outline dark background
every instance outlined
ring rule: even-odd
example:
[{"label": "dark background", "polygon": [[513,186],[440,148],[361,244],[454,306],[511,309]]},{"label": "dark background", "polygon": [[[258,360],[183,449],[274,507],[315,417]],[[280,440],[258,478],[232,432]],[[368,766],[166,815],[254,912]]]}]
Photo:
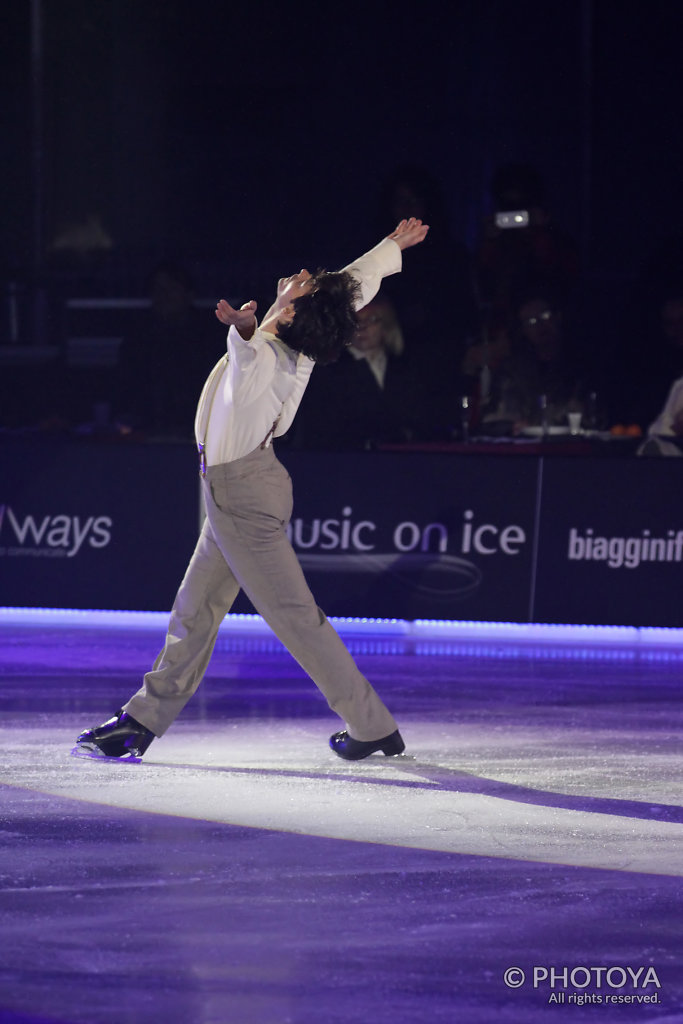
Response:
[{"label": "dark background", "polygon": [[[197,266],[214,261],[233,271],[241,259],[332,262],[375,240],[379,191],[384,175],[406,160],[431,169],[444,189],[454,235],[472,247],[489,204],[488,183],[494,166],[508,160],[531,162],[544,176],[555,218],[581,242],[589,273],[620,277],[634,275],[663,238],[681,231],[681,5],[671,0],[558,0],[554,2],[479,0],[465,2],[320,5],[164,0],[26,0],[5,5],[1,71],[4,156],[0,170],[3,200],[2,259],[6,270],[22,271],[37,261],[55,262],[54,243],[66,227],[96,216],[112,243],[108,264],[142,266],[161,255],[181,257]],[[40,12],[42,58],[31,61],[31,18]],[[41,214],[36,225],[36,186],[40,192]]]},{"label": "dark background", "polygon": [[[407,161],[429,171],[442,191],[446,223],[454,243],[474,253],[491,206],[490,176],[502,162],[528,162],[542,175],[555,224],[574,239],[581,255],[580,344],[607,379],[627,348],[632,353],[648,342],[645,311],[652,279],[683,255],[681,94],[683,79],[680,45],[683,5],[675,0],[455,0],[449,4],[407,2],[330,5],[164,0],[15,0],[5,6],[0,76],[3,159],[0,163],[2,203],[0,349],[10,341],[65,349],[69,334],[126,334],[110,312],[102,322],[69,322],[68,303],[77,297],[145,297],[149,272],[162,259],[177,261],[191,272],[199,299],[269,300],[274,278],[303,266],[341,266],[393,227],[380,202],[386,177]],[[10,392],[32,389],[25,357]],[[69,386],[97,401],[96,386],[84,377]],[[219,349],[221,331],[206,312]]]}]

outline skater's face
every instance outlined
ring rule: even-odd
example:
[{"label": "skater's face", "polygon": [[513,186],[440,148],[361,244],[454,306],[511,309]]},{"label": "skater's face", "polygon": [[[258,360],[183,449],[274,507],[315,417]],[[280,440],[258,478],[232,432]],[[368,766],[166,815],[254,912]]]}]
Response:
[{"label": "skater's face", "polygon": [[310,292],[313,287],[313,280],[312,276],[308,270],[302,269],[298,273],[279,280],[277,289],[278,303],[281,308],[288,306],[296,299]]}]

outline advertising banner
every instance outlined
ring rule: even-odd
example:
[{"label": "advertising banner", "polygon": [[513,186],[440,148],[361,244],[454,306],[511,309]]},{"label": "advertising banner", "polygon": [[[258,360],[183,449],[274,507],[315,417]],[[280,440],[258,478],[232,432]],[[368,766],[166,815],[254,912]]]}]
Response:
[{"label": "advertising banner", "polygon": [[316,599],[328,615],[409,618],[527,620],[529,610],[537,469],[536,460],[481,457],[449,458],[438,455],[386,453],[341,454],[283,452],[278,454],[294,480],[294,511],[289,534]]},{"label": "advertising banner", "polygon": [[541,509],[534,609],[534,620],[540,622],[683,627],[683,604],[681,600],[683,576],[683,459],[630,459],[590,460],[557,458],[544,460],[542,467]]},{"label": "advertising banner", "polygon": [[[683,626],[680,596],[683,579],[683,459],[518,458],[420,453],[302,453],[284,449],[278,453],[294,480],[294,510],[288,533],[318,603],[330,616],[655,626]],[[200,514],[196,455],[192,444],[31,443],[21,440],[0,447],[0,604],[8,606],[169,610],[196,541]],[[242,594],[233,611],[253,611]]]},{"label": "advertising banner", "polygon": [[3,444],[0,454],[0,604],[13,606],[157,610],[169,609],[197,538],[196,456],[191,446],[70,443]]}]

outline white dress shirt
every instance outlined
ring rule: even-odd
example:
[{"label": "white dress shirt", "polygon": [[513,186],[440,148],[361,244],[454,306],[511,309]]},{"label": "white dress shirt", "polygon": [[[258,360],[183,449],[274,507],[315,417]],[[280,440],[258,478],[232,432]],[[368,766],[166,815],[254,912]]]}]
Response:
[{"label": "white dress shirt", "polygon": [[[199,401],[195,422],[195,432],[198,445],[204,448],[207,466],[230,462],[249,454],[265,441],[268,445],[272,436],[280,436],[290,428],[315,363],[308,357],[292,350],[275,336],[257,327],[249,340],[245,341],[233,325],[227,336],[227,352],[214,367],[205,384]],[[376,295],[383,277],[399,272],[402,266],[401,249],[395,241],[385,238],[373,249],[345,268],[361,285],[361,295],[355,307],[360,309]]]}]

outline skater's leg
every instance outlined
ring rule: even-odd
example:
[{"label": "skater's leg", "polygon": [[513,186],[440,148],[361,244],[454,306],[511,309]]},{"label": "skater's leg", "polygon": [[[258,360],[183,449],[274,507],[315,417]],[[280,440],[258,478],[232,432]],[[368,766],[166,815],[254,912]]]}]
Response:
[{"label": "skater's leg", "polygon": [[239,585],[215,542],[210,523],[206,520],[193,555],[174,602],[165,643],[152,668],[145,676],[141,688],[122,709],[159,737],[165,732],[199,686],[212,654],[219,626],[238,594]]},{"label": "skater's leg", "polygon": [[274,457],[270,448],[233,463],[208,469],[205,497],[208,515],[216,542],[239,583],[257,610],[325,696],[329,705],[346,723],[350,734],[358,740],[372,740],[388,736],[398,728],[395,720],[356,665],[340,638],[314,600],[285,531],[292,509],[291,482],[286,471]]}]

